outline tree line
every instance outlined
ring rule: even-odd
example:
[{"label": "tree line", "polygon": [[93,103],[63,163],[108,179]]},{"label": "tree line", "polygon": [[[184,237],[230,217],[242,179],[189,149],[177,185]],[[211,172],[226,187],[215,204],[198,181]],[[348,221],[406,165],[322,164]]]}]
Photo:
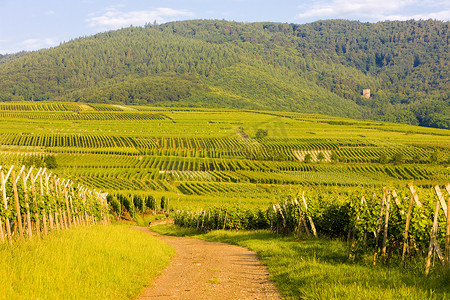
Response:
[{"label": "tree line", "polygon": [[[32,101],[55,100],[111,103],[252,108],[314,112],[357,118],[366,118],[444,128],[450,128],[450,110],[447,78],[449,70],[448,23],[434,20],[418,21],[392,21],[373,23],[340,20],[320,21],[304,25],[281,23],[243,23],[208,20],[196,20],[128,28],[98,34],[73,40],[54,48],[33,52],[0,57],[0,101]],[[369,99],[363,98],[361,94],[363,88],[370,88],[373,96]]]}]

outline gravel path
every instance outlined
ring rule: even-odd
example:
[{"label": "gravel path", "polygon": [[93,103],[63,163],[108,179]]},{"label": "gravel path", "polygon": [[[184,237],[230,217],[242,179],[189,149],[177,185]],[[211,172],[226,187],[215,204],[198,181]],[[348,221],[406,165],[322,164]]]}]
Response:
[{"label": "gravel path", "polygon": [[168,243],[176,249],[176,254],[173,258],[171,263],[137,299],[268,299],[281,299],[277,290],[269,279],[266,267],[261,264],[257,257],[256,253],[241,247],[215,242],[209,242],[187,237],[179,237],[165,236],[154,233],[143,227],[136,228],[146,232]]}]

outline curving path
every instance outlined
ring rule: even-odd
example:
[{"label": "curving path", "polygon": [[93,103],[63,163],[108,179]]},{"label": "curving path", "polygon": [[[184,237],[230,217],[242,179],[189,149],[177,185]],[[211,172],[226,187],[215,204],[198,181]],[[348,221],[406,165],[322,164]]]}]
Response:
[{"label": "curving path", "polygon": [[261,264],[257,257],[256,253],[241,247],[215,242],[209,242],[187,237],[176,237],[160,235],[142,227],[136,229],[147,232],[168,243],[176,249],[176,254],[173,258],[171,263],[137,299],[260,299],[281,299],[277,290],[269,279],[266,267]]}]

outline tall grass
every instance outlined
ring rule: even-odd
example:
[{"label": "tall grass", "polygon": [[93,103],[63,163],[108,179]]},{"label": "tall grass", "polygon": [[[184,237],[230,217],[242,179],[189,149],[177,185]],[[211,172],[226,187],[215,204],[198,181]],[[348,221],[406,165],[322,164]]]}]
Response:
[{"label": "tall grass", "polygon": [[36,240],[0,245],[0,299],[128,299],[137,295],[141,289],[169,263],[174,250],[164,243],[143,232],[131,229],[126,226],[113,225],[109,226],[96,226],[76,228],[71,230],[53,233],[42,240]]},{"label": "tall grass", "polygon": [[354,263],[347,261],[348,248],[346,244],[340,241],[324,240],[301,240],[292,236],[283,236],[264,231],[241,231],[237,232],[225,231],[214,231],[199,235],[193,229],[178,228],[173,225],[152,226],[152,229],[161,233],[175,235],[187,235],[206,240],[224,242],[239,245],[257,252],[263,263],[267,265],[272,279],[282,294],[288,299],[446,299],[450,297],[450,272],[444,273],[438,267],[430,277],[424,277],[424,263],[419,263],[420,268],[395,266],[373,266],[364,260]]}]

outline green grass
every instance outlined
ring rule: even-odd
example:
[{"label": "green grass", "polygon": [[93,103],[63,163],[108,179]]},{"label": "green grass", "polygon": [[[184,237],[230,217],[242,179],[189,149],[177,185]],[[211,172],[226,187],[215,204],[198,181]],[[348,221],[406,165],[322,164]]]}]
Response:
[{"label": "green grass", "polygon": [[157,220],[161,220],[167,218],[165,214],[160,214],[154,215],[150,213],[144,213],[146,214],[140,213],[135,213],[134,217],[134,221],[138,227],[139,226],[146,227],[150,225],[150,223]]},{"label": "green grass", "polygon": [[198,234],[192,229],[179,228],[173,225],[152,226],[152,230],[163,234],[191,236],[210,241],[219,241],[242,246],[257,252],[263,263],[267,265],[272,279],[285,298],[290,299],[417,299],[446,299],[450,297],[450,272],[444,273],[437,270],[428,277],[423,276],[423,268],[393,266],[389,267],[379,266],[373,267],[365,261],[352,263],[347,260],[348,249],[346,244],[340,241],[324,240],[301,240],[293,236],[283,236],[264,231],[241,232],[215,231],[204,234]]},{"label": "green grass", "polygon": [[0,299],[128,299],[135,296],[169,263],[174,251],[171,247],[147,234],[123,225],[111,225],[109,226],[100,226],[82,227],[67,231],[56,232],[41,240],[34,240],[16,243],[12,245],[4,244],[0,246]]}]

